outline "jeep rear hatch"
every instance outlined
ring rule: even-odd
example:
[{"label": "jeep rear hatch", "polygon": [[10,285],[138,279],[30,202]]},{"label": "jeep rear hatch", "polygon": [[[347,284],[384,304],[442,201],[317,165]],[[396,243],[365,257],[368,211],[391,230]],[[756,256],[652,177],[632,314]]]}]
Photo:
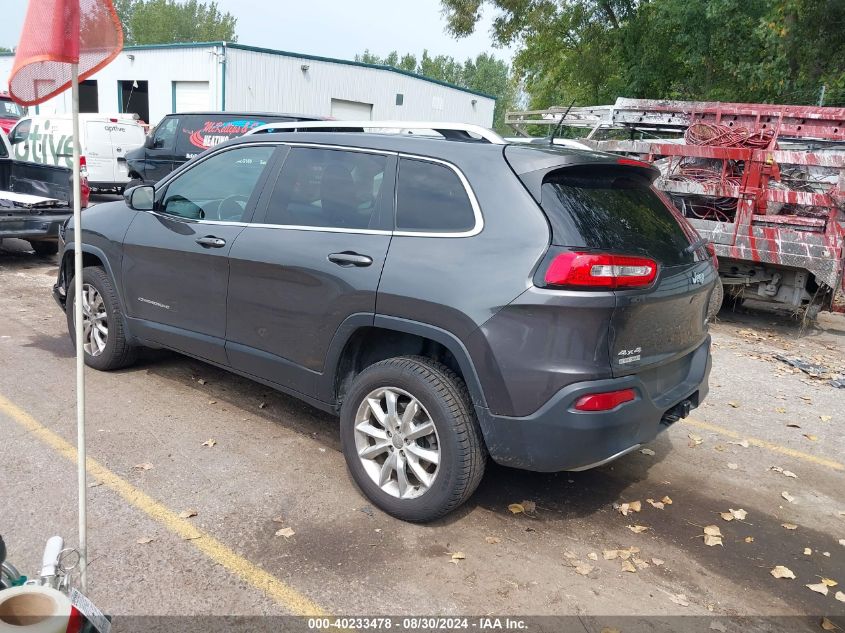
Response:
[{"label": "jeep rear hatch", "polygon": [[585,152],[589,162],[578,164],[576,153],[565,156],[569,164],[531,171],[523,181],[538,200],[549,221],[552,233],[551,247],[535,276],[535,284],[553,288],[579,289],[585,292],[613,290],[617,304],[610,319],[609,348],[613,375],[618,376],[638,372],[647,367],[669,362],[698,348],[707,338],[706,308],[716,275],[713,261],[703,246],[692,248],[699,237],[650,184],[657,172],[645,163]]}]

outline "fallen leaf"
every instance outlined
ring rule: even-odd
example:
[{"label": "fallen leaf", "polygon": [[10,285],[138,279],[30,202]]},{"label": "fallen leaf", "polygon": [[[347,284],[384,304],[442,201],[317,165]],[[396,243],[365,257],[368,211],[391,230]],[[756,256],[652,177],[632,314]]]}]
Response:
[{"label": "fallen leaf", "polygon": [[805,555],[812,555],[812,549],[810,548],[804,548],[803,553]]},{"label": "fallen leaf", "polygon": [[572,552],[568,551],[563,551],[563,555],[567,560],[572,561],[578,561],[578,555]]},{"label": "fallen leaf", "polygon": [[781,523],[782,527],[788,530],[796,530],[798,526],[796,524],[788,523]]},{"label": "fallen leaf", "polygon": [[788,568],[784,566],[778,565],[771,570],[770,573],[772,576],[779,579],[783,578],[794,579],[796,578],[793,572]]},{"label": "fallen leaf", "polygon": [[501,543],[501,538],[492,536],[488,536],[484,538],[486,542],[491,545]]},{"label": "fallen leaf", "polygon": [[652,558],[652,563],[656,566],[661,566],[666,562],[662,559],[656,558]]},{"label": "fallen leaf", "polygon": [[804,434],[804,437],[811,441],[817,441],[818,439],[819,438],[815,435],[811,434]]},{"label": "fallen leaf", "polygon": [[216,440],[209,438],[211,439],[209,439],[202,443],[202,446],[208,447],[212,447],[216,445]]},{"label": "fallen leaf", "polygon": [[687,598],[684,594],[670,594],[670,600],[674,603],[685,607],[689,606],[689,602]]},{"label": "fallen leaf", "polygon": [[464,553],[462,552],[456,552],[451,555],[451,561],[455,562],[460,560],[464,560],[466,557]]},{"label": "fallen leaf", "polygon": [[195,533],[194,534],[188,535],[183,535],[182,538],[184,540],[194,540],[201,539],[203,535]]},{"label": "fallen leaf", "polygon": [[797,475],[791,471],[787,470],[784,470],[783,473],[784,476],[791,478],[797,478]]},{"label": "fallen leaf", "polygon": [[207,381],[203,379],[198,379],[197,383],[198,382],[201,385],[205,385]]},{"label": "fallen leaf", "polygon": [[829,422],[832,418],[832,416],[828,415],[820,415],[819,417],[821,421],[825,422]]},{"label": "fallen leaf", "polygon": [[644,569],[650,567],[650,564],[646,561],[638,557],[634,557],[632,560],[638,569]]},{"label": "fallen leaf", "polygon": [[150,470],[154,468],[153,464],[147,462],[145,463],[141,463],[134,466],[132,467],[137,470],[146,471]]},{"label": "fallen leaf", "polygon": [[807,402],[811,402],[812,400],[813,399],[809,396],[807,396],[801,395],[803,396],[799,396],[799,398]]},{"label": "fallen leaf", "polygon": [[638,534],[646,531],[650,529],[646,526],[640,525],[628,525],[627,528],[633,532]]},{"label": "fallen leaf", "polygon": [[732,521],[734,518],[733,514],[729,512],[721,512],[720,515],[723,520],[728,521]]},{"label": "fallen leaf", "polygon": [[660,500],[666,505],[670,505],[674,502],[672,500],[669,496],[665,496]]},{"label": "fallen leaf", "polygon": [[793,503],[795,498],[788,492],[784,490],[781,494],[782,498],[791,503]]},{"label": "fallen leaf", "polygon": [[89,483],[87,487],[89,488],[93,488],[101,486],[104,483],[101,481],[91,481],[93,482]]},{"label": "fallen leaf", "polygon": [[619,550],[603,550],[603,556],[604,560],[613,560],[619,557]]},{"label": "fallen leaf", "polygon": [[266,407],[266,403],[264,402],[260,402],[258,406],[259,409],[264,409]]},{"label": "fallen leaf", "polygon": [[753,543],[754,541],[754,537],[752,536],[747,536],[749,537],[745,537],[744,541],[747,543]]},{"label": "fallen leaf", "polygon": [[833,631],[839,628],[834,624],[827,618],[823,617],[820,623],[820,627],[824,630],[829,631]]},{"label": "fallen leaf", "polygon": [[839,539],[838,542],[840,545],[845,546],[845,539]]},{"label": "fallen leaf", "polygon": [[647,499],[646,501],[653,507],[657,509],[661,509],[661,510],[665,508],[665,504],[662,502],[656,501],[653,499]]},{"label": "fallen leaf", "polygon": [[799,424],[795,423],[787,423],[786,426],[790,428],[801,428],[801,426]]},{"label": "fallen leaf", "polygon": [[747,517],[747,512],[743,509],[733,510],[735,509],[729,509],[729,512],[733,514],[734,518],[741,521]]},{"label": "fallen leaf", "polygon": [[508,505],[508,509],[511,513],[516,514],[524,513],[525,509],[522,505],[517,503],[513,503],[513,504]]},{"label": "fallen leaf", "polygon": [[715,525],[709,525],[704,528],[704,534],[711,536],[719,536],[719,537],[723,536],[721,532],[719,527]]},{"label": "fallen leaf", "polygon": [[523,500],[520,505],[523,507],[525,513],[529,513],[530,514],[536,512],[536,502],[528,500]]},{"label": "fallen leaf", "polygon": [[723,452],[727,449],[723,446],[724,445],[718,444],[714,446],[714,450],[715,450],[719,452]]},{"label": "fallen leaf", "polygon": [[845,595],[842,591],[838,591],[834,596],[836,600],[843,602],[845,602]]},{"label": "fallen leaf", "polygon": [[597,553],[593,552],[592,552],[588,554],[588,559],[595,561],[599,560],[598,559],[598,557]]},{"label": "fallen leaf", "polygon": [[805,586],[812,591],[819,593],[826,596],[829,592],[828,586],[823,583],[818,583],[816,584],[806,584]]},{"label": "fallen leaf", "polygon": [[821,578],[821,583],[828,587],[834,587],[838,585],[838,582],[834,580],[827,578]]},{"label": "fallen leaf", "polygon": [[621,569],[624,571],[632,573],[636,573],[637,569],[630,560],[624,560]]},{"label": "fallen leaf", "polygon": [[579,563],[575,568],[576,573],[580,575],[585,576],[592,572],[594,568],[592,565],[585,563]]},{"label": "fallen leaf", "polygon": [[216,404],[217,401],[215,400],[211,400],[207,403],[210,405]]},{"label": "fallen leaf", "polygon": [[278,523],[284,523],[286,522],[283,516],[279,515],[279,516],[273,518],[272,521]]},{"label": "fallen leaf", "polygon": [[138,539],[137,539],[136,543],[142,545],[150,543],[154,541],[154,539],[150,537],[142,537]]},{"label": "fallen leaf", "polygon": [[623,503],[617,507],[619,511],[623,516],[627,516],[631,512],[641,512],[641,501],[632,501],[634,502]]},{"label": "fallen leaf", "polygon": [[826,552],[822,552],[822,555],[826,557],[830,557],[830,552],[824,551]]},{"label": "fallen leaf", "polygon": [[286,538],[292,537],[296,533],[293,529],[289,527],[279,529],[275,532],[275,536],[282,536]]},{"label": "fallen leaf", "polygon": [[688,437],[690,441],[689,443],[689,447],[693,447],[702,444],[703,440],[699,435],[692,433],[688,433]]},{"label": "fallen leaf", "polygon": [[704,535],[704,545],[710,546],[723,545],[722,538],[717,536]]},{"label": "fallen leaf", "polygon": [[197,516],[197,511],[194,509],[187,509],[181,512],[180,511],[179,517],[183,519],[186,519]]},{"label": "fallen leaf", "polygon": [[731,401],[729,401],[728,404],[730,407],[735,408],[739,408],[739,404],[735,402]]},{"label": "fallen leaf", "polygon": [[651,449],[647,448],[642,448],[639,452],[645,455],[651,456],[655,456],[655,452]]},{"label": "fallen leaf", "polygon": [[776,407],[776,409],[775,409],[777,413],[782,414],[786,413],[786,409],[782,407]]},{"label": "fallen leaf", "polygon": [[729,469],[734,470],[738,469],[738,464],[734,463],[728,463],[727,466]]},{"label": "fallen leaf", "polygon": [[740,441],[729,441],[728,444],[736,445],[740,446],[744,448],[748,448],[749,444],[748,440],[742,440]]}]

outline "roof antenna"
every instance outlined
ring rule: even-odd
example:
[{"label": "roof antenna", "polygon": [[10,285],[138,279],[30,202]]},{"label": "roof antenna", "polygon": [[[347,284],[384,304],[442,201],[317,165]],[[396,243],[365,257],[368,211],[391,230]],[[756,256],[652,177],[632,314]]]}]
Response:
[{"label": "roof antenna", "polygon": [[552,145],[554,144],[554,140],[559,130],[562,125],[565,118],[573,106],[576,100],[574,98],[555,127],[552,132],[549,139],[549,144]]}]

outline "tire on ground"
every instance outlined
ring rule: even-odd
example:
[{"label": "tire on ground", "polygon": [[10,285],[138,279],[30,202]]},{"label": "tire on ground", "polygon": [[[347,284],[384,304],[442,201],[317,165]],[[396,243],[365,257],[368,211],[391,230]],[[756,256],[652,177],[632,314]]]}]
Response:
[{"label": "tire on ground", "polygon": [[[103,371],[118,369],[130,365],[135,361],[137,354],[137,348],[128,343],[125,331],[125,325],[121,308],[117,295],[111,280],[103,268],[91,266],[83,269],[83,283],[92,285],[102,297],[107,315],[107,323],[108,331],[105,348],[101,354],[94,356],[86,352],[85,361],[88,366]],[[71,277],[66,303],[66,317],[68,329],[72,343],[75,347],[75,334],[74,323],[75,279]]]},{"label": "tire on ground", "polygon": [[711,294],[707,312],[708,321],[712,321],[717,316],[722,306],[724,298],[724,287],[721,278],[717,278],[717,282]]},{"label": "tire on ground", "polygon": [[[434,520],[457,508],[469,498],[483,478],[487,455],[469,395],[463,380],[444,365],[424,357],[408,356],[385,360],[368,367],[355,378],[342,404],[340,423],[341,445],[350,472],[357,485],[374,504],[389,514],[406,521],[421,522]],[[440,461],[437,474],[429,490],[417,498],[399,499],[382,490],[367,474],[357,453],[355,438],[355,420],[358,409],[365,397],[376,388],[389,386],[399,388],[413,395],[427,410],[436,428],[440,447]]]},{"label": "tire on ground", "polygon": [[54,240],[34,240],[29,243],[37,255],[42,256],[49,256],[57,254],[59,249],[58,242]]}]

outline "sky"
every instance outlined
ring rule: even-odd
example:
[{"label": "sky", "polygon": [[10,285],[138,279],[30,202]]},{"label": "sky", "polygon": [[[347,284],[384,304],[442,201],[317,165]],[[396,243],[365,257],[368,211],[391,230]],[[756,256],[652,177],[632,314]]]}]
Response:
[{"label": "sky", "polygon": [[[239,42],[244,44],[346,59],[350,59],[367,49],[383,57],[393,50],[418,54],[427,48],[432,55],[447,54],[462,60],[486,51],[509,62],[514,51],[493,48],[490,33],[492,14],[489,8],[472,36],[458,40],[447,34],[439,0],[311,0],[293,2],[289,0],[217,0],[221,11],[229,11],[238,18],[236,32]],[[13,47],[17,45],[25,13],[26,0],[3,0],[3,18],[0,22],[0,46]]]}]

